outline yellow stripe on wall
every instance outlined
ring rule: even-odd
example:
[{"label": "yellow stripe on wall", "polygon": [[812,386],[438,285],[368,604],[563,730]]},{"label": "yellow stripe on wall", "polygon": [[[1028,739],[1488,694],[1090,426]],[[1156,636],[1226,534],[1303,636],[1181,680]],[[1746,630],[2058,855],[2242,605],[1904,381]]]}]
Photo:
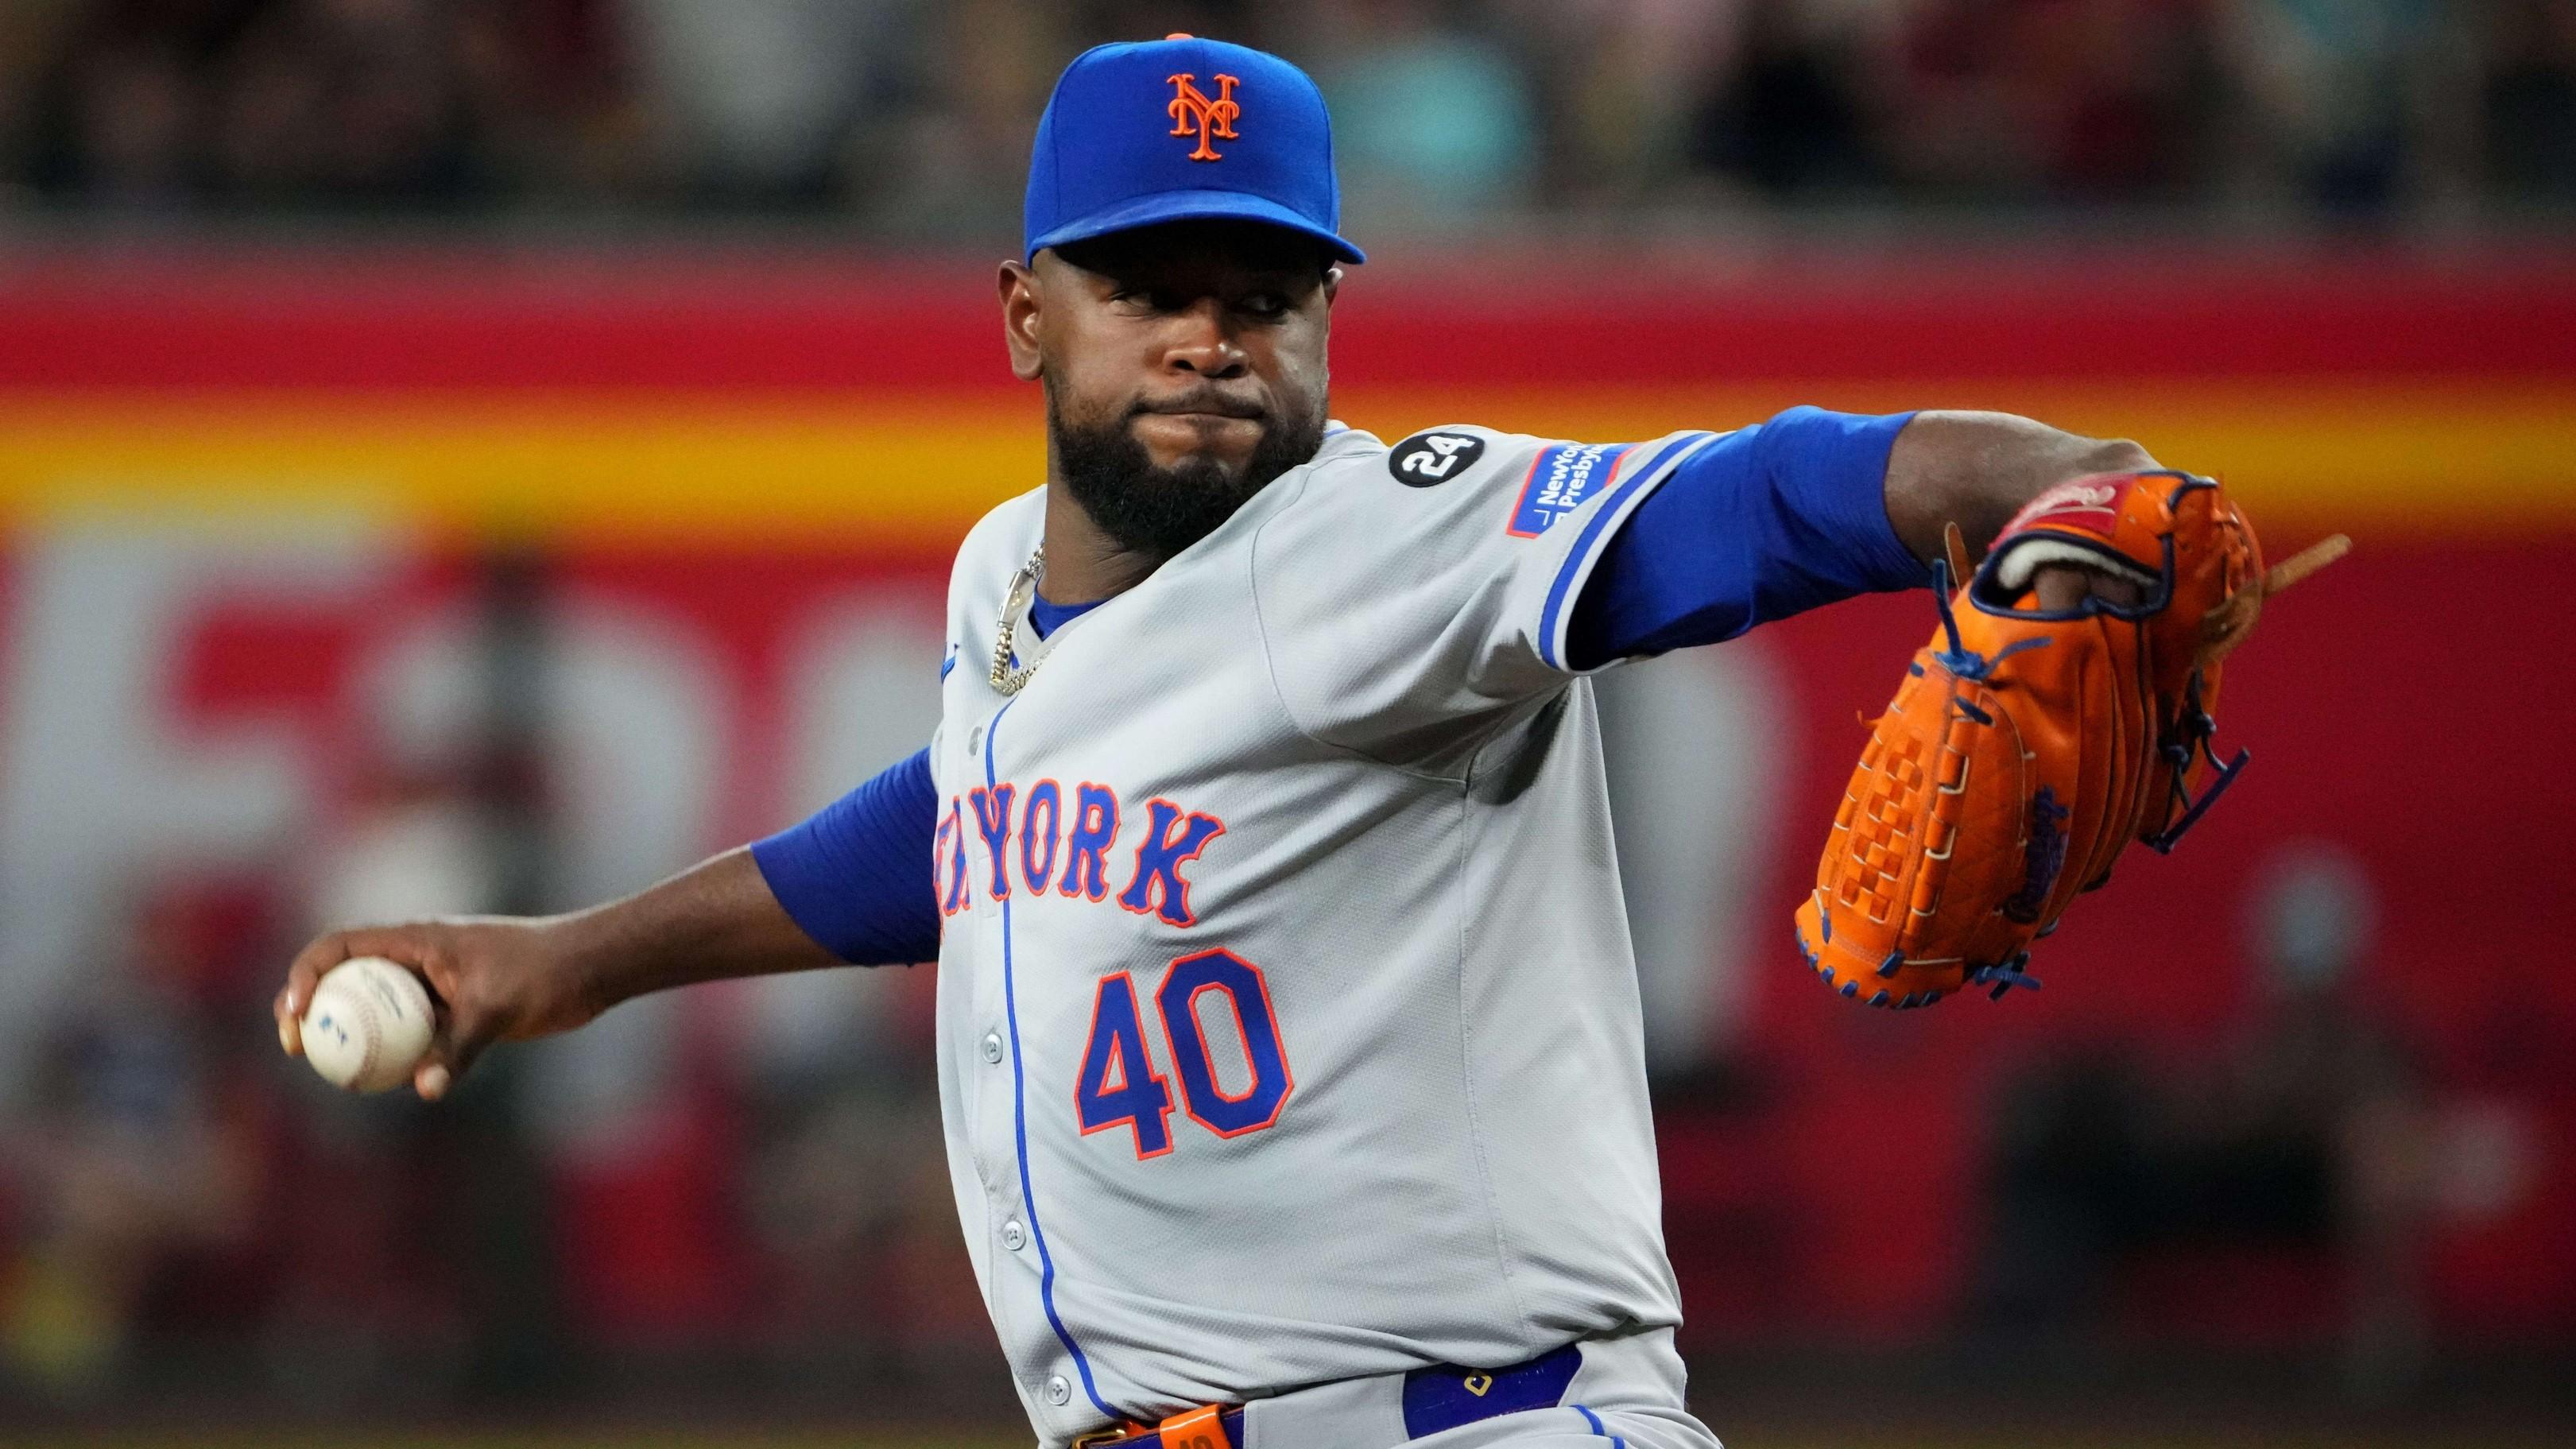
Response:
[{"label": "yellow stripe on wall", "polygon": [[1931,407],[1983,408],[2017,412],[2093,436],[2134,438],[2168,465],[2220,475],[2256,514],[2295,528],[2379,525],[2437,533],[2481,532],[2537,525],[2576,528],[2576,389],[2496,386],[2357,387],[2143,384],[2103,387],[1900,382],[1860,387],[1716,393],[1703,390],[1587,397],[1556,393],[1394,399],[1351,410],[1401,433],[1445,422],[1503,418],[1518,430],[1589,439],[1643,439],[1683,426],[1734,427],[1804,402],[1868,413]]},{"label": "yellow stripe on wall", "polygon": [[[11,396],[0,403],[0,525],[103,510],[359,509],[466,536],[564,536],[585,541],[945,547],[986,508],[1041,481],[1045,453],[1035,392],[967,397],[586,394],[542,396]],[[1389,437],[1444,422],[1475,421],[1549,435],[1602,440],[1640,439],[1682,427],[1737,427],[1802,401],[1867,412],[1923,406],[1981,406],[2026,413],[2084,433],[2136,437],[2169,464],[2224,475],[2263,521],[2295,528],[2372,526],[2433,534],[2576,527],[2576,388],[2504,385],[2139,384],[2087,386],[1896,382],[1838,388],[1345,394],[1338,412]]]},{"label": "yellow stripe on wall", "polygon": [[1044,439],[1038,417],[1018,407],[934,400],[887,406],[881,400],[649,399],[625,396],[554,400],[238,401],[152,405],[86,399],[64,407],[0,403],[0,522],[70,512],[232,510],[247,502],[389,514],[437,531],[476,536],[569,536],[592,542],[828,543],[888,547],[948,544],[987,507],[1043,481]]}]

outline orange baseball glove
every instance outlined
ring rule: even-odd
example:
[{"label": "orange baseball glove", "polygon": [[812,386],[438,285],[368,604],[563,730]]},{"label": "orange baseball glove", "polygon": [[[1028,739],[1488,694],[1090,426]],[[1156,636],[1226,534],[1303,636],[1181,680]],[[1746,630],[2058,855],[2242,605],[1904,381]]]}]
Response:
[{"label": "orange baseball glove", "polygon": [[[2265,573],[2252,527],[2213,481],[2179,472],[2084,477],[2044,491],[2012,519],[1966,587],[1950,598],[1949,582],[1968,573],[1955,525],[1936,592],[1941,622],[1874,728],[1836,817],[1812,895],[1796,912],[1797,937],[1810,965],[1843,996],[1898,1009],[1930,1005],[1969,984],[2038,986],[2026,973],[2031,941],[2052,931],[2075,895],[2105,883],[2117,856],[2133,839],[2166,853],[2245,768],[2247,751],[2223,763],[2210,747],[2223,658],[2249,635],[2263,600],[2344,553],[2350,542],[2338,534]],[[2074,566],[2130,582],[2140,598],[2131,606],[2097,593],[2070,609],[2041,610],[2032,580],[2047,565]]]}]

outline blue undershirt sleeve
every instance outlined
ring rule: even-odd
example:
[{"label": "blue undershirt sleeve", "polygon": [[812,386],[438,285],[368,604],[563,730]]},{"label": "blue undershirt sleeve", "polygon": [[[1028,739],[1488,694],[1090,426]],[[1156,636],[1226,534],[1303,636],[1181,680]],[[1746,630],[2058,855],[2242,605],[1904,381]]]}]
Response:
[{"label": "blue undershirt sleeve", "polygon": [[1930,573],[1897,538],[1884,506],[1887,463],[1897,434],[1914,414],[1864,416],[1800,407],[1721,438],[1687,458],[1624,522],[1589,576],[1570,623],[1567,663],[1577,669],[1733,638],[1756,625],[1857,594],[1924,586]]},{"label": "blue undershirt sleeve", "polygon": [[910,964],[938,958],[941,921],[933,881],[933,840],[939,811],[926,748],[867,781],[801,823],[751,845],[753,857],[779,903],[809,936],[845,961],[861,965]]}]

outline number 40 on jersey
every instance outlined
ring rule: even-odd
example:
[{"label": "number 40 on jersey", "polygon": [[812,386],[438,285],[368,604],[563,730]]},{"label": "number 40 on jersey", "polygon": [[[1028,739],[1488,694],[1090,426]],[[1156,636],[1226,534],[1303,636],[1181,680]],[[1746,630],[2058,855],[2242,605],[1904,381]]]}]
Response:
[{"label": "number 40 on jersey", "polygon": [[[1152,1017],[1178,1085],[1179,1107],[1190,1119],[1220,1137],[1233,1138],[1274,1125],[1294,1085],[1261,969],[1228,951],[1215,948],[1172,961],[1151,997]],[[1172,1081],[1157,1071],[1146,1038],[1146,1011],[1129,972],[1121,971],[1099,982],[1089,1036],[1073,1096],[1082,1134],[1131,1127],[1138,1159],[1159,1157],[1173,1148],[1169,1117],[1175,1105]],[[1221,1017],[1237,1031],[1250,1081],[1232,1093],[1220,1082],[1207,1037],[1200,1000],[1213,994],[1223,1002]]]}]

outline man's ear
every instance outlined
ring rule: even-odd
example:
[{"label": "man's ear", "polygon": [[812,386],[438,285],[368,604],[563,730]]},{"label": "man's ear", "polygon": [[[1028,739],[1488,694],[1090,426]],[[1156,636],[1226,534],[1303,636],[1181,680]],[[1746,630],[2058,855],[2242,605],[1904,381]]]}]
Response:
[{"label": "man's ear", "polygon": [[1012,373],[1022,381],[1038,381],[1043,371],[1038,335],[1041,306],[1039,278],[1031,267],[1016,260],[1004,260],[999,268],[998,287],[1004,325],[1004,338]]},{"label": "man's ear", "polygon": [[1333,304],[1337,296],[1339,286],[1345,275],[1344,269],[1339,263],[1326,266],[1322,286],[1323,294],[1328,308]]}]

